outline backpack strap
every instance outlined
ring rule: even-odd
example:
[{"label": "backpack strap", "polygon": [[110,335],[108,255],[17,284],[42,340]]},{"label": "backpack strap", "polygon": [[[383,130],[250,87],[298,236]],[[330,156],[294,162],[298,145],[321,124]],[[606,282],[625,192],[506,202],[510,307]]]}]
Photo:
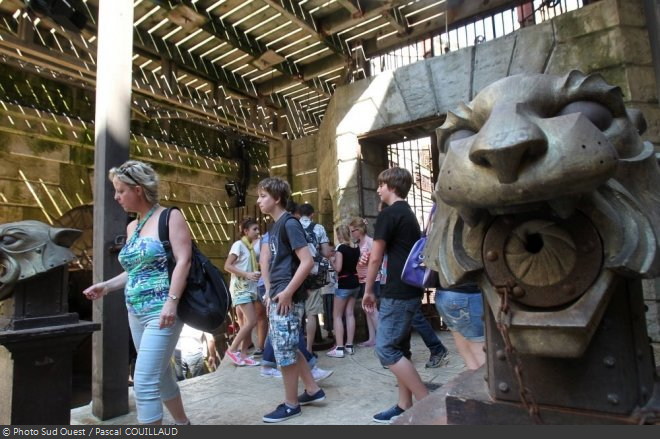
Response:
[{"label": "backpack strap", "polygon": [[165,209],[159,217],[158,230],[159,239],[164,243],[167,243],[169,246],[169,221],[171,212],[173,209],[180,210],[178,207],[173,206]]},{"label": "backpack strap", "polygon": [[285,240],[286,244],[290,247],[291,253],[295,255],[295,253],[292,248],[289,239],[288,235],[286,232],[286,224],[290,219],[294,219],[297,221],[299,220],[288,212],[284,214],[288,215],[288,216],[282,224],[278,233],[282,238],[283,243]]},{"label": "backpack strap", "polygon": [[316,225],[317,224],[313,222],[309,222],[311,223],[304,229],[309,233],[313,233],[314,229]]}]

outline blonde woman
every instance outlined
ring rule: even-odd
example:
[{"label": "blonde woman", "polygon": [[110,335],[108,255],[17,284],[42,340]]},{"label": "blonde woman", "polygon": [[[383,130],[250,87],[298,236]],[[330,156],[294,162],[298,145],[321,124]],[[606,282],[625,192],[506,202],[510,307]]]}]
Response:
[{"label": "blonde woman", "polygon": [[[338,225],[335,230],[335,236],[339,244],[336,248],[335,256],[332,260],[333,266],[337,274],[337,287],[335,291],[333,306],[333,323],[336,344],[335,348],[326,354],[331,357],[342,358],[347,354],[354,354],[355,317],[354,312],[355,301],[359,292],[359,284],[357,270],[357,264],[360,257],[360,249],[354,245],[350,236],[350,228],[345,225]],[[343,319],[345,319],[346,329],[346,342],[344,345],[344,326]]]},{"label": "blonde woman", "polygon": [[166,253],[158,234],[158,219],[164,208],[159,205],[159,178],[150,165],[139,161],[129,160],[120,166],[111,168],[108,176],[115,189],[115,199],[125,211],[137,213],[137,218],[128,224],[126,232],[128,239],[118,255],[119,261],[125,271],[111,279],[94,284],[82,292],[88,300],[97,300],[114,291],[122,290],[128,311],[128,319],[133,340],[137,353],[134,376],[134,389],[138,421],[142,424],[162,424],[164,403],[177,424],[191,424],[184,410],[178,385],[171,367],[171,359],[184,324],[177,316],[177,307],[185,286],[190,266],[192,251],[191,236],[186,222],[180,211],[172,209],[169,223],[170,239],[176,264],[170,280]]},{"label": "blonde woman", "polygon": [[[373,242],[373,238],[367,235],[367,220],[359,217],[352,219],[349,225],[349,231],[353,242],[357,245],[360,250],[360,258],[357,265],[357,271],[359,283],[359,290],[358,299],[362,298],[364,294],[368,262]],[[369,337],[365,342],[359,344],[360,347],[371,347],[375,346],[378,321],[378,311],[376,310],[372,313],[366,313],[366,317]],[[380,289],[380,273],[374,282],[373,291],[378,299]]]}]

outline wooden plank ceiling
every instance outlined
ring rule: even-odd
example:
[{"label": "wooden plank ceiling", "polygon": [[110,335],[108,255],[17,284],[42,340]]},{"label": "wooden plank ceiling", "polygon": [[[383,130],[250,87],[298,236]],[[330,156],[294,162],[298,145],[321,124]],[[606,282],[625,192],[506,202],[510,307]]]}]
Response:
[{"label": "wooden plank ceiling", "polygon": [[[302,137],[318,130],[331,96],[337,86],[368,76],[368,59],[438,32],[446,25],[516,1],[397,0],[134,0],[133,115],[142,118],[183,118],[210,126],[232,130],[264,140]],[[10,64],[83,87],[93,87],[95,82],[96,36],[99,0],[0,0],[0,62]]]}]

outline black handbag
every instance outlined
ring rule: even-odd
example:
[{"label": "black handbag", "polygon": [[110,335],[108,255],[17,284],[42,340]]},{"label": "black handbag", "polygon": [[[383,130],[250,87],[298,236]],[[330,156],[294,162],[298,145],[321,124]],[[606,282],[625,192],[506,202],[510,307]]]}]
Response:
[{"label": "black handbag", "polygon": [[[187,279],[186,287],[180,299],[177,310],[177,315],[183,322],[196,329],[208,332],[215,330],[224,322],[232,305],[231,295],[225,281],[222,273],[197,247],[193,240],[192,249],[191,264]],[[164,210],[159,217],[159,236],[167,255],[169,276],[171,281],[172,273],[176,264],[169,239],[169,218],[171,210],[179,208],[173,207]]]}]

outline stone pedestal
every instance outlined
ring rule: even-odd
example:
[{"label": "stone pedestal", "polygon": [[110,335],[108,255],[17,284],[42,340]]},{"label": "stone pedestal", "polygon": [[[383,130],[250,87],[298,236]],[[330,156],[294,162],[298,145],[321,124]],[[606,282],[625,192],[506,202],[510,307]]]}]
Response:
[{"label": "stone pedestal", "polygon": [[36,329],[13,331],[0,331],[0,403],[0,425],[69,425],[70,419],[72,388],[72,364],[73,352],[80,343],[94,331],[100,329],[100,324],[89,322],[80,322],[75,324]]}]

